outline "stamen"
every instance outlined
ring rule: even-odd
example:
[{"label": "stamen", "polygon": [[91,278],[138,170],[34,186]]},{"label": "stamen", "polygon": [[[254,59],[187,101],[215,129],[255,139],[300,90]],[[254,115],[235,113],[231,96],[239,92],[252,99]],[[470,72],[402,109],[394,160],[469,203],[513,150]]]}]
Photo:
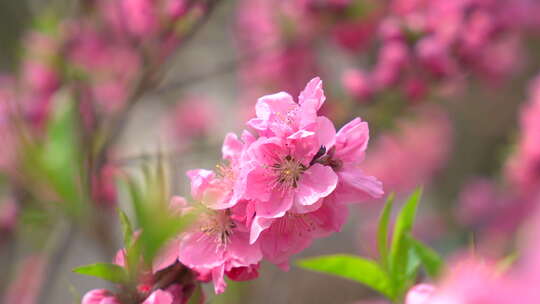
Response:
[{"label": "stamen", "polygon": [[288,155],[279,163],[274,164],[270,166],[270,167],[276,176],[276,186],[287,188],[297,188],[299,180],[301,176],[307,169],[303,164],[296,160],[292,156]]},{"label": "stamen", "polygon": [[233,229],[237,227],[230,217],[230,211],[223,212],[215,211],[211,211],[208,215],[208,217],[200,228],[201,232],[202,232],[210,236],[213,236],[220,245],[227,245],[230,241],[231,236],[234,232]]}]

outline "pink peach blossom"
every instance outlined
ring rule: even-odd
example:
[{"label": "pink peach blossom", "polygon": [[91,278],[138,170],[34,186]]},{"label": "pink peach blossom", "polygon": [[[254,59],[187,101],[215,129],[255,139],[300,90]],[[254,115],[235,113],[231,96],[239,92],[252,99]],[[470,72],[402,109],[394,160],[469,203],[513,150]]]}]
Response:
[{"label": "pink peach blossom", "polygon": [[325,199],[319,208],[312,212],[300,213],[287,212],[284,216],[276,219],[267,220],[270,224],[268,228],[261,233],[257,242],[260,244],[262,252],[265,258],[285,270],[289,269],[288,261],[291,256],[300,252],[308,247],[315,238],[320,238],[328,236],[332,233],[340,231],[345,222],[348,214],[348,210],[346,206],[330,199]]},{"label": "pink peach blossom", "polygon": [[120,304],[120,302],[113,296],[111,292],[105,289],[95,289],[87,292],[84,296],[81,302],[81,304]]},{"label": "pink peach blossom", "polygon": [[211,130],[214,127],[217,115],[215,107],[206,98],[191,96],[180,101],[175,109],[171,119],[171,128],[175,136],[181,139],[186,138],[194,138],[208,135]]},{"label": "pink peach blossom", "polygon": [[383,194],[382,183],[375,177],[366,175],[362,169],[361,169],[369,139],[369,131],[368,124],[359,118],[355,118],[340,129],[336,136],[335,145],[331,148],[326,157],[319,159],[318,163],[327,164],[338,174],[339,180],[335,193],[334,193],[340,201],[347,202],[354,201],[358,202],[373,198],[380,198]]},{"label": "pink peach blossom", "polygon": [[174,304],[172,295],[168,292],[159,289],[155,291],[141,304]]},{"label": "pink peach blossom", "polygon": [[408,291],[407,295],[406,296],[405,304],[428,304],[429,302],[429,298],[433,295],[436,290],[436,289],[433,285],[427,284],[418,284]]},{"label": "pink peach blossom", "polygon": [[215,292],[220,293],[224,292],[226,285],[224,279],[224,275],[231,271],[234,273],[234,268],[256,266],[260,261],[262,257],[260,250],[257,245],[249,245],[249,234],[245,228],[241,227],[240,223],[234,221],[226,211],[207,210],[199,215],[199,219],[192,230],[185,233],[181,239],[178,250],[178,260],[183,264],[199,273],[202,277],[207,276],[213,280]]},{"label": "pink peach blossom", "polygon": [[363,164],[364,171],[369,175],[377,176],[384,183],[386,191],[405,192],[421,184],[428,183],[435,173],[444,166],[452,143],[452,134],[448,117],[440,108],[429,107],[417,111],[415,120],[402,120],[397,122],[398,128],[394,131],[384,134],[376,140],[368,154],[369,156]]},{"label": "pink peach blossom", "polygon": [[249,151],[253,167],[246,172],[245,198],[259,201],[255,206],[255,217],[252,223],[250,241],[255,242],[260,232],[267,228],[271,219],[282,217],[288,211],[292,209],[296,212],[301,213],[312,211],[317,208],[318,201],[332,193],[337,185],[338,177],[330,167],[319,164],[309,164],[320,148],[313,133],[305,131],[299,131],[286,139],[262,137],[252,144]]}]

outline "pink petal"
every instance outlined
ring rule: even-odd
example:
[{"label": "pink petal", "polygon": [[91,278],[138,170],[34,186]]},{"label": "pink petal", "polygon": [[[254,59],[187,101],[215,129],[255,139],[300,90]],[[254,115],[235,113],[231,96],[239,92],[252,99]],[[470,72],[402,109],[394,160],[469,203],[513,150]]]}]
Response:
[{"label": "pink petal", "polygon": [[371,198],[380,198],[384,194],[382,182],[372,176],[365,175],[360,169],[355,166],[347,166],[338,172],[340,183],[336,191],[336,193],[344,202],[357,201],[357,202],[364,201]]},{"label": "pink petal", "polygon": [[288,260],[291,256],[300,252],[306,248],[311,244],[313,237],[311,233],[307,233],[305,224],[301,221],[299,217],[287,215],[286,216],[275,220],[269,228],[262,232],[259,238],[259,243],[265,259],[281,267],[286,270],[288,269]]},{"label": "pink petal", "polygon": [[255,217],[252,222],[252,223],[250,231],[250,244],[254,244],[257,240],[262,232],[268,228],[269,228],[272,223],[275,220],[271,218]]},{"label": "pink petal", "polygon": [[215,182],[207,188],[203,195],[201,199],[201,203],[211,209],[217,210],[221,210],[229,208],[235,205],[238,201],[232,199],[232,185],[219,181],[215,180]]},{"label": "pink petal", "polygon": [[319,143],[319,146],[323,146],[327,148],[327,150],[331,148],[334,144],[336,140],[336,130],[333,123],[327,118],[323,116],[319,116],[317,119],[317,135]]},{"label": "pink petal", "polygon": [[251,145],[248,152],[251,160],[256,163],[260,165],[272,165],[279,162],[287,153],[284,140],[277,138],[269,138],[261,137]]},{"label": "pink petal", "polygon": [[173,298],[170,293],[167,292],[160,289],[159,289],[155,291],[141,304],[173,304]]},{"label": "pink petal", "polygon": [[268,120],[266,119],[256,118],[252,118],[246,122],[246,125],[260,132],[263,132],[267,130],[268,128]]},{"label": "pink petal", "polygon": [[211,269],[219,266],[224,263],[225,253],[225,248],[218,243],[214,237],[201,232],[195,232],[193,233],[186,233],[180,243],[178,257],[179,261],[188,267],[196,269],[200,268],[205,269]]},{"label": "pink petal", "polygon": [[232,133],[228,133],[225,138],[222,148],[222,155],[224,159],[233,159],[237,157],[241,154],[243,148],[243,144],[238,138],[236,134]]},{"label": "pink petal", "polygon": [[179,196],[173,196],[169,204],[169,208],[172,209],[170,210],[176,213],[181,214],[186,211],[187,207],[188,209],[188,204],[187,200],[183,197]]},{"label": "pink petal", "polygon": [[433,285],[427,284],[418,284],[408,291],[406,298],[405,304],[429,304],[429,300],[433,295],[435,293],[436,289]]},{"label": "pink petal", "polygon": [[255,107],[257,117],[261,119],[268,120],[274,115],[281,115],[286,114],[291,111],[297,108],[298,105],[294,102],[293,98],[288,93],[282,92],[278,93],[264,96],[258,99],[257,103]]},{"label": "pink petal", "polygon": [[236,229],[231,237],[227,252],[228,258],[233,260],[232,266],[236,267],[240,267],[254,265],[259,263],[263,257],[258,244],[251,245],[249,241],[249,234],[246,232],[237,231]]},{"label": "pink petal", "polygon": [[213,171],[201,169],[197,169],[195,170],[188,170],[187,175],[191,181],[191,193],[193,198],[197,200],[201,200],[205,190],[209,185],[211,181],[215,178],[215,174]]},{"label": "pink petal", "polygon": [[340,129],[336,136],[336,157],[341,160],[358,162],[362,161],[369,139],[369,130],[367,122],[362,122],[360,118],[355,118]]},{"label": "pink petal", "polygon": [[330,167],[319,164],[315,164],[308,169],[308,170],[304,172],[300,179],[298,188],[296,189],[294,199],[295,197],[294,205],[308,206],[316,203],[319,199],[327,196],[333,192],[336,187],[338,181],[338,177],[334,171]]},{"label": "pink petal", "polygon": [[252,170],[247,174],[245,184],[245,190],[244,194],[246,199],[255,199],[267,202],[270,198],[272,189],[269,188],[269,186],[273,181],[276,178],[268,174],[267,169],[260,167]]},{"label": "pink petal", "polygon": [[177,238],[170,241],[167,245],[162,248],[158,254],[153,262],[152,266],[153,274],[168,267],[172,265],[178,261],[178,257],[180,248],[180,240],[181,239]]},{"label": "pink petal", "polygon": [[256,215],[268,218],[275,218],[283,216],[292,206],[293,202],[293,194],[290,190],[284,193],[281,189],[274,189],[271,193],[270,198],[266,201],[262,201],[258,202],[255,206],[255,211]]},{"label": "pink petal", "polygon": [[227,285],[224,279],[224,266],[222,265],[218,267],[215,267],[212,271],[212,278],[214,286],[214,290],[216,294],[220,294],[224,292],[226,288]]},{"label": "pink petal", "polygon": [[248,267],[237,267],[233,268],[226,272],[227,276],[232,280],[237,281],[246,281],[254,279],[258,277],[259,275],[258,269],[259,269],[260,264],[256,264]]},{"label": "pink petal", "polygon": [[318,76],[309,81],[304,90],[300,93],[299,98],[299,104],[302,105],[306,103],[313,103],[315,110],[319,110],[325,101],[326,98],[322,86],[322,81]]}]

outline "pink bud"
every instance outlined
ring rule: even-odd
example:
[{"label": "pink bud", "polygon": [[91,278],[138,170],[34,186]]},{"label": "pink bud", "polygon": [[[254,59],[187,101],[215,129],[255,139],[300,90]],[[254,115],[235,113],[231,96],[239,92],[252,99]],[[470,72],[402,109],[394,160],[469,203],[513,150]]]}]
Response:
[{"label": "pink bud", "polygon": [[343,85],[350,94],[362,101],[370,97],[373,92],[373,88],[368,77],[363,71],[359,70],[355,70],[351,69],[346,71],[343,75],[342,80]]},{"label": "pink bud", "polygon": [[170,293],[162,290],[156,290],[141,304],[172,304],[173,302],[173,298]]},{"label": "pink bud", "polygon": [[95,289],[86,293],[83,298],[81,302],[81,304],[119,304],[118,300],[111,294],[111,292],[105,289]]},{"label": "pink bud", "polygon": [[410,289],[406,296],[406,299],[405,304],[428,304],[428,300],[432,297],[436,290],[436,289],[433,285],[427,284],[419,284]]}]

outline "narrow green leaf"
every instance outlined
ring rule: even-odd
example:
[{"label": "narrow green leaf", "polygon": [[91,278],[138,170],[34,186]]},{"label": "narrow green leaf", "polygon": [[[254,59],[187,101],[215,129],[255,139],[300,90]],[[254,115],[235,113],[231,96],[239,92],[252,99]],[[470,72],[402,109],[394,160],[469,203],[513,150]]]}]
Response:
[{"label": "narrow green leaf", "polygon": [[497,272],[502,273],[506,272],[516,261],[518,258],[518,254],[515,252],[505,257],[496,264],[495,267],[497,271]]},{"label": "narrow green leaf", "polygon": [[406,203],[398,215],[395,224],[391,250],[394,252],[399,249],[399,243],[403,241],[404,236],[409,233],[412,229],[414,222],[417,208],[421,198],[422,192],[421,188],[417,188],[413,193],[408,199]]},{"label": "narrow green leaf", "polygon": [[122,227],[123,234],[124,246],[125,248],[129,248],[132,242],[133,230],[131,223],[128,217],[121,209],[117,209],[119,217],[120,222]]},{"label": "narrow green leaf", "polygon": [[394,290],[398,290],[398,296],[408,287],[407,282],[414,281],[413,275],[415,276],[416,272],[412,271],[415,267],[414,262],[416,261],[409,259],[410,253],[410,245],[406,240],[406,236],[411,232],[415,218],[417,209],[421,196],[421,188],[417,188],[409,198],[399,213],[396,220],[390,252],[390,272]]},{"label": "narrow green leaf", "polygon": [[417,240],[410,236],[408,236],[407,240],[410,244],[416,255],[419,258],[427,273],[430,277],[435,278],[438,276],[443,265],[443,261],[441,257],[432,249],[421,242]]},{"label": "narrow green leaf", "polygon": [[390,194],[390,195],[387,199],[379,220],[378,227],[377,237],[378,245],[378,249],[381,263],[385,269],[387,268],[388,258],[388,229],[390,217],[393,205],[394,198],[394,194]]},{"label": "narrow green leaf", "polygon": [[394,294],[391,287],[390,281],[385,271],[381,269],[376,262],[351,255],[338,254],[336,255],[332,255],[303,259],[297,262],[299,267],[314,271],[333,275],[352,280],[363,284],[377,291],[391,299],[394,299]]},{"label": "narrow green leaf", "polygon": [[126,282],[127,278],[127,275],[124,269],[120,266],[115,264],[105,263],[97,263],[95,264],[87,265],[78,267],[72,270],[73,272],[84,275],[92,276],[96,277],[115,283],[119,283]]},{"label": "narrow green leaf", "polygon": [[418,270],[421,264],[421,260],[414,249],[411,247],[408,248],[407,257],[407,267],[405,271],[405,278],[410,281],[413,282],[415,279],[417,275]]},{"label": "narrow green leaf", "polygon": [[46,140],[43,146],[39,148],[38,168],[33,168],[44,174],[40,178],[47,181],[51,187],[63,201],[64,205],[72,215],[78,215],[83,214],[82,206],[81,183],[82,170],[80,164],[81,151],[78,149],[76,112],[68,92],[60,91],[54,98],[54,110],[46,128]]}]

